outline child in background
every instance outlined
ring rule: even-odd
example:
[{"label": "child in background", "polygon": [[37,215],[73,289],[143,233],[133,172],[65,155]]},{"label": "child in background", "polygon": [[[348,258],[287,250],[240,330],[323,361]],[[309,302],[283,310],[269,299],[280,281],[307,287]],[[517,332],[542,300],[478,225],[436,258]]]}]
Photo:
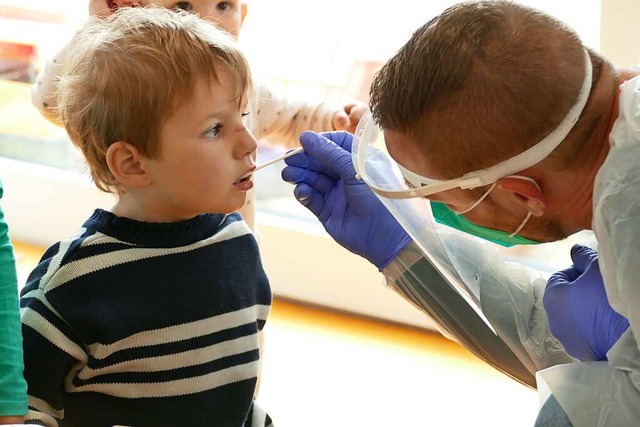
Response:
[{"label": "child in background", "polygon": [[[358,122],[366,108],[365,104],[360,102],[348,104],[340,108],[336,108],[323,103],[310,103],[278,97],[266,87],[254,82],[254,95],[251,99],[248,110],[250,114],[247,118],[247,126],[258,140],[264,139],[291,148],[299,145],[298,138],[303,131],[311,129],[317,131],[345,130],[354,132]],[[90,14],[101,17],[107,16],[118,7],[153,4],[175,10],[184,10],[216,23],[221,28],[237,38],[248,10],[246,2],[241,0],[220,1],[216,0],[194,0],[186,1],[164,0],[90,0],[89,9]],[[65,48],[48,63],[43,73],[38,79],[32,92],[32,101],[45,117],[56,123],[55,110],[56,77],[59,73],[58,69],[64,61],[65,53]],[[255,212],[253,191],[249,191],[247,202],[240,213],[253,230]]]},{"label": "child in background", "polygon": [[[0,425],[7,424],[21,424],[24,416],[27,412],[27,404],[26,383],[23,377],[23,355],[18,306],[18,291],[15,258],[3,212],[0,207]],[[3,192],[2,184],[0,181],[0,198]]]},{"label": "child in background", "polygon": [[106,19],[91,19],[72,39],[59,74],[57,106],[60,118],[74,144],[82,149],[96,185],[119,196],[111,211],[96,210],[73,238],[50,246],[28,280],[21,297],[26,377],[31,408],[28,419],[50,426],[269,426],[272,420],[254,403],[261,358],[261,333],[271,306],[271,294],[253,234],[237,213],[252,186],[253,156],[258,143],[243,123],[252,84],[248,65],[230,37],[195,15],[158,8],[123,8]]}]

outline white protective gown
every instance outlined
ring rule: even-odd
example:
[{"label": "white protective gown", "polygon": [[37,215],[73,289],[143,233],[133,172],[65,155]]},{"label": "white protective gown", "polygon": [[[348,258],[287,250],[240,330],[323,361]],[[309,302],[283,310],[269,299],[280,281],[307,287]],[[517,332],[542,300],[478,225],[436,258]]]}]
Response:
[{"label": "white protective gown", "polygon": [[576,427],[587,426],[640,426],[640,311],[640,77],[636,77],[622,84],[619,102],[619,115],[610,134],[611,149],[595,180],[593,204],[593,229],[598,241],[599,263],[609,301],[614,309],[629,320],[630,326],[608,353],[608,362],[593,362],[573,363],[546,369],[538,374],[539,387],[547,385]]}]

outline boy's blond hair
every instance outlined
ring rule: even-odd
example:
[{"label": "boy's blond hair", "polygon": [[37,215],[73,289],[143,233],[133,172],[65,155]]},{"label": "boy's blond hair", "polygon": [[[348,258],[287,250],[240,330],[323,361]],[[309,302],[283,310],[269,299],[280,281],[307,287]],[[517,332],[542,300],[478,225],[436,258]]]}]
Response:
[{"label": "boy's blond hair", "polygon": [[157,143],[163,120],[192,95],[196,80],[204,77],[211,81],[218,81],[217,73],[224,69],[235,77],[237,97],[239,108],[245,105],[249,94],[251,79],[248,64],[232,39],[213,25],[191,14],[153,7],[141,8],[123,8],[105,20],[92,19],[76,34],[62,66],[57,103],[58,113],[73,143],[81,149],[91,170],[93,180],[101,190],[110,192],[119,186],[107,166],[106,153],[110,145],[118,141],[125,141],[136,147],[149,158],[160,156]]}]

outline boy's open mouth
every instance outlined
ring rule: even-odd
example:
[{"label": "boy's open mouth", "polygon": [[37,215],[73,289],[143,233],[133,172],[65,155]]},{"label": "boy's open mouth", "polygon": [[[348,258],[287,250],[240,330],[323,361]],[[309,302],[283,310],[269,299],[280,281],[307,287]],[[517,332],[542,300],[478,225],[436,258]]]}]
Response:
[{"label": "boy's open mouth", "polygon": [[253,167],[243,175],[237,180],[233,183],[235,184],[244,182],[249,181],[252,177],[255,167]]}]

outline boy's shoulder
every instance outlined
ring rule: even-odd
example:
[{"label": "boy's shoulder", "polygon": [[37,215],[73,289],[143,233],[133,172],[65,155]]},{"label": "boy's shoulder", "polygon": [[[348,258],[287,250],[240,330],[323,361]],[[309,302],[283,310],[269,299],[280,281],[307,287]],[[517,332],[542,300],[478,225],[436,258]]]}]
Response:
[{"label": "boy's shoulder", "polygon": [[37,265],[31,272],[21,293],[22,295],[35,288],[41,287],[45,290],[52,287],[49,282],[52,276],[64,269],[75,259],[83,257],[82,251],[83,247],[83,243],[91,234],[87,229],[83,227],[73,236],[68,239],[59,241],[53,244],[46,249]]},{"label": "boy's shoulder", "polygon": [[241,231],[245,233],[251,233],[251,230],[240,214],[238,212],[235,212],[225,215],[220,225],[220,231],[227,227],[231,226],[236,227]]},{"label": "boy's shoulder", "polygon": [[257,246],[257,241],[251,229],[239,213],[235,212],[224,216],[224,218],[220,224],[218,230],[212,238],[216,240],[227,240],[239,238],[243,245],[249,244],[253,246]]},{"label": "boy's shoulder", "polygon": [[[42,260],[56,256],[61,257],[59,264],[63,265],[74,259],[136,247],[143,248],[144,246],[136,243],[121,239],[105,230],[93,226],[88,220],[78,231],[75,235],[66,240],[62,240],[50,246],[44,254]],[[225,240],[248,235],[255,241],[251,230],[240,214],[234,212],[227,215],[215,215],[219,224],[216,230],[210,237]]]},{"label": "boy's shoulder", "polygon": [[[162,254],[169,255],[184,251],[183,242],[173,247],[161,245],[146,245],[124,239],[98,226],[90,218],[78,231],[75,235],[51,245],[44,253],[35,269],[31,273],[27,282],[27,288],[42,287],[46,290],[60,285],[59,280],[67,281],[70,276],[77,276],[79,272],[100,271],[114,265],[143,259],[160,258]],[[229,242],[233,250],[251,253],[258,251],[256,241],[250,228],[237,212],[226,215],[202,215],[209,217],[201,219],[209,224],[214,221],[218,227],[213,227],[196,242],[190,241],[187,246],[215,248],[218,243]],[[229,249],[228,243],[225,247]]]},{"label": "boy's shoulder", "polygon": [[[88,220],[74,236],[56,243],[49,247],[42,257],[41,262],[54,257],[58,258],[57,264],[61,267],[70,262],[131,248],[143,249],[146,245],[141,245],[136,242],[131,242],[126,239],[121,239],[105,230],[95,226]],[[235,212],[227,215],[212,215],[219,224],[216,230],[210,237],[215,240],[229,240],[244,236],[250,237],[251,241],[256,241],[252,231],[240,214]]]}]

